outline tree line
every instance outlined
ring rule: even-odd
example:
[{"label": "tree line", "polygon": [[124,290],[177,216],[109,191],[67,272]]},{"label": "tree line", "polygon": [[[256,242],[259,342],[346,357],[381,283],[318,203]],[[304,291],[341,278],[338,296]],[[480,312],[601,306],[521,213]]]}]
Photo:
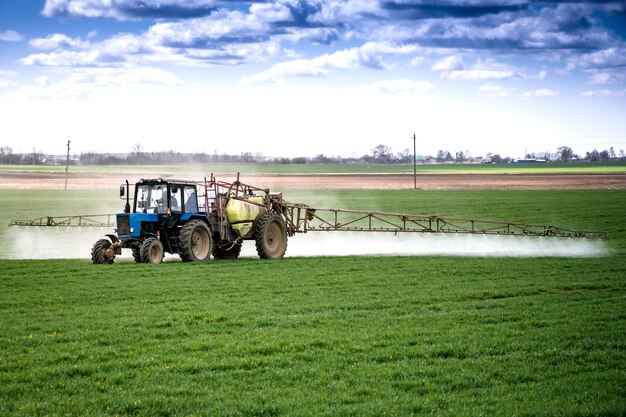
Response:
[{"label": "tree line", "polygon": [[[408,149],[395,153],[390,146],[382,144],[376,146],[368,153],[360,157],[352,157],[328,156],[321,154],[311,157],[278,158],[265,156],[259,153],[254,154],[246,152],[235,155],[230,154],[184,153],[172,151],[144,152],[140,144],[135,144],[131,153],[122,154],[86,152],[71,157],[70,164],[93,165],[124,165],[198,164],[237,163],[322,164],[409,164],[413,163],[413,155]],[[554,152],[530,153],[525,155],[525,159],[540,160],[548,162],[595,161],[607,162],[626,159],[626,155],[623,149],[616,153],[613,147],[607,150],[599,151],[595,149],[582,156],[575,154],[569,146],[561,146]],[[485,157],[472,158],[469,151],[458,151],[454,153],[440,149],[435,156],[421,156],[417,158],[417,163],[466,163],[471,162],[506,163],[515,162],[513,158],[489,152]],[[0,164],[17,165],[65,165],[67,157],[48,155],[34,150],[30,153],[14,153],[11,147],[3,146],[0,150]]]}]

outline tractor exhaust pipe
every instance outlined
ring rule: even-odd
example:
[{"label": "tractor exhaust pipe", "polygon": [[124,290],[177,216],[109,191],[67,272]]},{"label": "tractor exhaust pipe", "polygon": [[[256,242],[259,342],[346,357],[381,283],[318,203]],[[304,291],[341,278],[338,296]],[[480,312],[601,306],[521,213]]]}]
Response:
[{"label": "tractor exhaust pipe", "polygon": [[124,210],[124,213],[130,213],[129,192],[129,182],[130,181],[126,180],[126,202]]}]

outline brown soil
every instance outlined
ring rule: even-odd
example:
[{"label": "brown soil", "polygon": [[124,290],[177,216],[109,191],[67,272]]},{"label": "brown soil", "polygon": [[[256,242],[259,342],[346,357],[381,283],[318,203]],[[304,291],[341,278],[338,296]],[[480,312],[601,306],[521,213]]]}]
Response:
[{"label": "brown soil", "polygon": [[[615,174],[418,174],[417,179],[417,188],[427,190],[498,190],[502,189],[515,190],[588,189],[626,189],[626,174]],[[331,190],[352,189],[413,189],[413,175],[399,174],[338,174],[287,175],[245,174],[241,178],[243,182],[263,188],[268,188],[276,191],[294,189],[327,189]],[[40,190],[51,189],[65,189],[65,173],[55,173],[0,171],[0,189],[35,189]],[[107,174],[71,173],[68,182],[68,189],[106,189],[115,188],[126,180],[126,175],[117,173]],[[206,174],[186,174],[184,179],[201,181]],[[218,177],[227,181],[234,180],[232,176]],[[131,182],[137,179],[133,177],[128,177]],[[168,174],[163,178],[172,178]]]}]

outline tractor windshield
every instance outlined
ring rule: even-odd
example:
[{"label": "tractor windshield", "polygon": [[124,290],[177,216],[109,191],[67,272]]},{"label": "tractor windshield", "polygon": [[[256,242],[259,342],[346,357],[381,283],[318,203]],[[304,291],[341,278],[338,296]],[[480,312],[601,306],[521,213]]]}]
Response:
[{"label": "tractor windshield", "polygon": [[135,202],[136,205],[135,212],[142,213],[166,213],[168,205],[167,202],[167,186],[164,184],[139,184],[137,187],[137,192]]}]

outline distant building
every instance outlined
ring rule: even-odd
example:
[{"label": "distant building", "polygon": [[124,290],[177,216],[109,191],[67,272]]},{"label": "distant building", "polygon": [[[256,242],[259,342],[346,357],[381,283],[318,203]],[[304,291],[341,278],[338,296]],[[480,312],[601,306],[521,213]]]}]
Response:
[{"label": "distant building", "polygon": [[545,163],[548,161],[541,159],[515,159],[517,160],[513,160],[512,163]]}]

